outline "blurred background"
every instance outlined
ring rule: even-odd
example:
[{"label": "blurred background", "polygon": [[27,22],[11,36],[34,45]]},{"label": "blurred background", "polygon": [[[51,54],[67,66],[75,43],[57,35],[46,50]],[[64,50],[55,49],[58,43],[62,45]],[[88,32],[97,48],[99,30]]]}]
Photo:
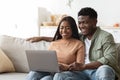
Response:
[{"label": "blurred background", "polygon": [[96,25],[103,26],[119,26],[120,22],[120,10],[119,3],[120,5],[120,0],[0,0],[0,34],[3,35],[8,35],[18,37],[25,38],[33,36],[38,36],[40,31],[39,28],[42,24],[44,22],[50,22],[52,17],[64,15],[70,15],[75,18],[75,19],[77,23],[77,13],[81,8],[86,7],[91,7],[95,9],[98,13],[98,24]]}]

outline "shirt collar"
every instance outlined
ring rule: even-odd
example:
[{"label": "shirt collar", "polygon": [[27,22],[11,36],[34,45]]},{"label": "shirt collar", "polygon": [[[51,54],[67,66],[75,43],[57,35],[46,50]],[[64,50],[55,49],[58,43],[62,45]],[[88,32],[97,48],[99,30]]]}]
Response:
[{"label": "shirt collar", "polygon": [[[91,41],[93,41],[98,35],[101,29],[98,25],[97,29],[93,35]],[[83,42],[86,38],[83,34],[82,36],[80,32],[80,38]]]}]

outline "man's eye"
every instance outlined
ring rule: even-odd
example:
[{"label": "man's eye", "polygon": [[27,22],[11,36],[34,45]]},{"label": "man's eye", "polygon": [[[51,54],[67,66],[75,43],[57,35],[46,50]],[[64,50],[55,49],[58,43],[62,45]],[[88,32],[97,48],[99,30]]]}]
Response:
[{"label": "man's eye", "polygon": [[78,22],[78,24],[81,24],[81,22]]},{"label": "man's eye", "polygon": [[85,21],[84,23],[86,24],[89,23]]}]

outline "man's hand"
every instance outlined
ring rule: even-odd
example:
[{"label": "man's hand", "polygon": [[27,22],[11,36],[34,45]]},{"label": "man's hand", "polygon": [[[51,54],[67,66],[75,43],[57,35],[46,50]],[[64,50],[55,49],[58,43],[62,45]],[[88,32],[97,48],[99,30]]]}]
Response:
[{"label": "man's hand", "polygon": [[75,63],[70,64],[69,67],[70,72],[71,71],[75,71],[84,70],[85,69],[85,65],[81,63],[73,62]]},{"label": "man's hand", "polygon": [[25,40],[27,41],[34,42],[38,42],[43,40],[46,41],[51,42],[53,39],[53,37],[32,37]]},{"label": "man's hand", "polygon": [[27,41],[34,42],[38,42],[42,40],[42,38],[40,37],[32,37],[25,40]]}]

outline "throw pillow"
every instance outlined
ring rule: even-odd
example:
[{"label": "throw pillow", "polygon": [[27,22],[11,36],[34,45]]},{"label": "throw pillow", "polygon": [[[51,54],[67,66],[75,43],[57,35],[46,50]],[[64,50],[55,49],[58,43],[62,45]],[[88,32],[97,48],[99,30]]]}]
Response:
[{"label": "throw pillow", "polygon": [[0,73],[7,72],[14,72],[15,70],[13,65],[11,61],[5,53],[0,49]]}]

